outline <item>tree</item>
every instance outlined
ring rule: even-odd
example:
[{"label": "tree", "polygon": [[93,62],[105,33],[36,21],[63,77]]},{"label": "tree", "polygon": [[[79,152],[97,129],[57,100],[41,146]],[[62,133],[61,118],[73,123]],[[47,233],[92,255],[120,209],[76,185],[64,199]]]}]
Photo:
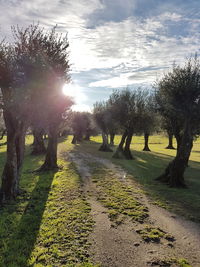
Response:
[{"label": "tree", "polygon": [[[25,135],[27,127],[27,111],[29,111],[29,98],[28,94],[29,92],[27,84],[27,79],[29,75],[28,70],[22,73],[22,67],[20,63],[22,59],[22,55],[18,48],[18,43],[16,42],[14,47],[2,42],[0,46],[0,85],[2,96],[2,101],[3,113],[7,134],[7,157],[2,176],[1,194],[0,198],[2,202],[3,201],[15,198],[19,190],[19,181],[21,169],[23,161],[24,153]],[[23,55],[25,62],[26,57],[25,52]]]},{"label": "tree", "polygon": [[109,124],[112,119],[111,111],[110,111],[107,103],[105,102],[96,102],[94,105],[93,113],[95,120],[97,124],[101,130],[102,134],[102,144],[99,149],[101,151],[108,152],[112,152],[112,150],[109,145],[108,140],[109,128]]},{"label": "tree", "polygon": [[158,117],[156,113],[155,104],[155,96],[153,93],[153,92],[145,90],[144,92],[143,90],[144,106],[143,117],[141,120],[141,129],[144,134],[144,146],[143,151],[150,151],[149,144],[149,137],[159,126],[159,122]]},{"label": "tree", "polygon": [[34,127],[33,128],[32,132],[34,140],[33,142],[33,146],[32,144],[33,148],[31,154],[34,155],[44,154],[46,151],[46,149],[43,137],[44,133],[44,131],[43,127],[39,127],[38,125]]},{"label": "tree", "polygon": [[83,140],[85,133],[86,135],[88,121],[87,120],[87,116],[82,112],[73,112],[71,115],[71,126],[73,131],[73,135],[72,144],[76,144],[77,142],[81,142]]},{"label": "tree", "polygon": [[166,148],[167,149],[175,149],[173,145],[173,139],[174,131],[173,133],[174,129],[173,124],[168,118],[164,118],[163,116],[162,121],[162,127],[165,131],[166,130],[168,137],[168,144]]},{"label": "tree", "polygon": [[49,135],[49,140],[45,162],[43,169],[57,165],[56,151],[57,145],[55,135],[59,120],[62,116],[63,111],[73,103],[63,96],[62,97],[61,89],[64,83],[69,80],[69,69],[68,54],[67,50],[68,46],[67,38],[56,35],[55,28],[50,32],[46,32],[37,25],[32,25],[24,29],[13,27],[12,31],[15,42],[11,46],[3,42],[0,45],[0,86],[2,94],[2,102],[5,124],[7,132],[7,157],[2,176],[1,197],[1,201],[7,200],[15,198],[19,191],[19,181],[21,169],[23,164],[25,140],[26,131],[32,120],[33,116],[45,118],[48,123]]},{"label": "tree", "polygon": [[168,184],[173,187],[185,187],[184,174],[189,159],[193,144],[193,139],[198,132],[200,120],[200,70],[199,62],[195,56],[195,58],[188,59],[184,66],[174,66],[172,70],[163,77],[157,84],[157,100],[160,112],[163,117],[168,119],[171,123],[177,143],[177,150],[175,158],[171,161],[165,170],[165,172],[160,176],[157,179]]},{"label": "tree", "polygon": [[111,95],[108,101],[112,111],[113,116],[117,121],[121,128],[122,126],[123,132],[122,137],[117,149],[112,157],[119,158],[133,159],[130,149],[130,145],[132,140],[133,133],[137,132],[140,125],[141,121],[144,111],[144,103],[143,92],[139,89],[133,90],[126,89],[121,91],[114,91]]}]

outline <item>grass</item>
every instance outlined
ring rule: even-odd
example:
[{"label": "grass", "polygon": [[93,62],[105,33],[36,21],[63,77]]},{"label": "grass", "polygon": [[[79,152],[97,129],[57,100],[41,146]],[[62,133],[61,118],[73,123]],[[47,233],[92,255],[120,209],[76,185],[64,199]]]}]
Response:
[{"label": "grass", "polygon": [[153,227],[150,225],[145,225],[143,228],[143,229],[136,230],[137,233],[140,234],[140,235],[144,241],[148,242],[152,242],[159,243],[162,238],[163,238],[169,241],[173,241],[175,240],[174,237],[162,230],[163,229]]},{"label": "grass", "polygon": [[[45,266],[90,267],[95,266],[90,263],[88,251],[89,244],[88,237],[93,228],[93,221],[90,215],[90,206],[84,197],[81,193],[81,181],[72,163],[63,160],[59,160],[59,164],[63,167],[57,172],[47,172],[38,174],[29,172],[41,166],[43,156],[30,156],[30,148],[31,138],[27,138],[27,148],[24,166],[22,175],[20,185],[24,193],[18,197],[16,201],[9,204],[0,209],[0,234],[1,238],[0,243],[0,266],[4,267],[20,267],[33,266],[38,267]],[[0,158],[5,158],[5,146],[0,147]],[[66,144],[62,142],[61,146],[67,148]],[[3,165],[3,161],[0,167],[1,172]]]},{"label": "grass", "polygon": [[[16,201],[0,208],[0,267],[39,267],[46,266],[51,267],[55,266],[78,267],[95,267],[90,261],[88,236],[93,229],[94,223],[90,214],[90,206],[83,195],[81,188],[81,181],[74,165],[61,157],[58,164],[63,167],[55,172],[36,173],[30,172],[42,165],[43,156],[30,156],[30,146],[33,137],[27,137],[26,155],[20,185],[23,193],[18,197]],[[136,159],[131,161],[112,159],[112,154],[98,151],[100,138],[96,137],[90,142],[85,142],[80,145],[72,145],[70,137],[67,141],[60,140],[60,150],[64,151],[77,150],[91,153],[101,157],[110,159],[116,164],[120,165],[130,173],[145,192],[151,196],[152,202],[171,209],[192,219],[200,222],[200,181],[198,176],[200,167],[199,161],[200,145],[199,140],[195,143],[186,175],[186,181],[189,189],[173,189],[159,183],[155,182],[154,178],[161,173],[164,168],[174,155],[175,151],[166,150],[166,137],[156,136],[151,138],[150,147],[153,152],[142,152],[143,138],[134,136],[132,147]],[[143,221],[149,211],[138,202],[136,196],[142,192],[131,187],[124,186],[109,170],[97,165],[92,167],[93,171],[93,181],[97,184],[99,200],[108,208],[110,218],[117,223],[127,217],[135,221]],[[1,145],[0,150],[0,172],[2,173],[5,157],[6,145]],[[149,229],[147,235],[155,236],[166,235],[158,229]],[[182,267],[190,267],[189,263],[183,258],[175,261]],[[119,136],[115,141],[119,142]]]},{"label": "grass", "polygon": [[[194,221],[200,222],[200,181],[199,177],[200,165],[199,163],[200,159],[200,139],[196,140],[194,144],[190,159],[189,166],[186,171],[185,176],[187,187],[189,188],[183,189],[170,188],[165,185],[155,181],[155,178],[159,176],[170,161],[175,156],[176,150],[169,150],[164,148],[167,146],[167,137],[159,135],[150,137],[150,145],[151,152],[146,152],[142,151],[143,147],[143,137],[134,136],[131,145],[132,152],[135,157],[135,160],[128,160],[112,159],[112,152],[104,152],[98,151],[101,140],[101,136],[93,137],[90,142],[85,142],[80,145],[76,145],[73,149],[86,152],[105,158],[109,159],[114,163],[123,167],[128,173],[132,175],[137,182],[141,185],[143,190],[151,197],[153,203],[174,211]],[[120,136],[117,136],[115,140],[115,144],[119,143]]]},{"label": "grass", "polygon": [[118,224],[122,222],[124,218],[128,216],[133,221],[143,222],[146,217],[148,217],[148,210],[145,206],[138,202],[134,196],[138,194],[132,187],[125,185],[116,177],[114,173],[100,164],[90,164],[90,167],[92,167],[92,180],[97,186],[98,198],[109,211],[109,218]]}]

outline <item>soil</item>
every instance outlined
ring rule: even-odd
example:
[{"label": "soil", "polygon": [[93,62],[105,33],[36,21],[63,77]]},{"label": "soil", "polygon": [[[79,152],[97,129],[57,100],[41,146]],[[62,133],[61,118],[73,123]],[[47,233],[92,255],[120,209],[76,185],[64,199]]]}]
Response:
[{"label": "soil", "polygon": [[139,187],[132,177],[125,172],[121,167],[115,165],[108,160],[97,157],[87,153],[76,152],[72,152],[68,155],[76,165],[78,171],[82,179],[83,185],[83,192],[91,206],[91,213],[95,222],[94,230],[90,237],[91,246],[90,251],[90,255],[94,263],[98,263],[103,267],[137,267],[160,266],[169,266],[173,267],[181,265],[170,259],[187,259],[191,266],[196,267],[200,267],[200,225],[187,220],[164,209],[152,204],[146,195],[142,193],[138,196],[138,201],[144,204],[149,208],[149,216],[144,223],[153,226],[151,227],[159,228],[173,236],[175,241],[163,239],[160,243],[145,242],[138,233],[138,229],[144,229],[144,224],[132,222],[126,220],[121,224],[117,226],[112,223],[109,218],[107,209],[98,200],[96,186],[91,179],[91,170],[88,163],[99,163],[109,169],[111,169],[121,182],[128,186]]}]

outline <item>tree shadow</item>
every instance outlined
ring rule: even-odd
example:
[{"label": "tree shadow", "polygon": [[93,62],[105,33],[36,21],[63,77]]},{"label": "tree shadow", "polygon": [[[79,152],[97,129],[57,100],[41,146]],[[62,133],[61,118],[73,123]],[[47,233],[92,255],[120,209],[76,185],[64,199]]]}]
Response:
[{"label": "tree shadow", "polygon": [[[9,237],[3,241],[4,248],[1,257],[2,266],[28,266],[28,261],[34,248],[35,244],[37,238],[46,204],[53,179],[55,172],[51,172],[41,173],[38,176],[38,180],[35,186],[30,195],[28,193],[24,193],[24,195],[20,195],[18,199],[16,204],[10,204],[10,207],[4,207],[1,215],[5,214],[9,218],[15,217],[16,222],[17,226],[12,223],[8,224],[9,229],[6,233],[10,233]],[[20,216],[20,208],[23,212],[19,221],[16,218],[16,216]],[[24,208],[23,205],[24,203],[28,204]]]}]

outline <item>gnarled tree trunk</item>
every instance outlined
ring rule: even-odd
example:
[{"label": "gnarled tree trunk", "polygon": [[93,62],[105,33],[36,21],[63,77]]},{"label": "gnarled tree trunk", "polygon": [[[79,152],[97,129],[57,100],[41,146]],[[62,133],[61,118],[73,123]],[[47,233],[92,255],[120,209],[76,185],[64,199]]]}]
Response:
[{"label": "gnarled tree trunk", "polygon": [[108,142],[108,137],[106,133],[102,131],[102,138],[103,142],[99,149],[99,151],[110,152],[112,152],[112,150],[109,145]]},{"label": "gnarled tree trunk", "polygon": [[57,161],[57,145],[58,131],[56,126],[52,125],[49,128],[48,139],[48,143],[46,153],[45,161],[43,165],[40,168],[41,171],[52,170],[56,169],[58,168]]},{"label": "gnarled tree trunk", "polygon": [[36,155],[43,154],[47,151],[46,150],[43,137],[43,130],[38,128],[35,128],[33,131],[34,140],[33,145],[33,149],[31,153],[32,155]]},{"label": "gnarled tree trunk", "polygon": [[114,142],[115,134],[114,133],[110,133],[110,146],[114,146]]},{"label": "gnarled tree trunk", "polygon": [[131,153],[130,147],[132,139],[133,133],[133,131],[131,130],[129,130],[126,138],[125,145],[123,153],[124,153],[125,158],[129,160],[129,159],[133,159],[133,157]]},{"label": "gnarled tree trunk", "polygon": [[184,174],[185,170],[188,165],[188,163],[190,155],[193,145],[193,137],[191,133],[190,127],[190,123],[186,122],[184,130],[182,137],[179,136],[179,138],[177,141],[178,146],[177,148],[177,152],[176,156],[173,161],[170,162],[165,171],[161,176],[156,179],[168,184],[170,187],[185,187]]},{"label": "gnarled tree trunk", "polygon": [[125,142],[126,138],[128,133],[127,130],[125,130],[121,138],[121,140],[115,152],[112,157],[115,158],[124,158],[124,153],[123,153],[124,151],[124,147],[123,149]]},{"label": "gnarled tree trunk", "polygon": [[7,157],[2,176],[2,183],[0,193],[0,198],[1,202],[8,200],[15,199],[19,191],[19,183],[24,157],[25,137],[26,127],[24,123],[17,120],[12,113],[8,111],[4,111],[4,116],[7,132]]},{"label": "gnarled tree trunk", "polygon": [[143,151],[151,151],[149,148],[148,141],[149,143],[149,133],[144,133],[144,146]]}]

